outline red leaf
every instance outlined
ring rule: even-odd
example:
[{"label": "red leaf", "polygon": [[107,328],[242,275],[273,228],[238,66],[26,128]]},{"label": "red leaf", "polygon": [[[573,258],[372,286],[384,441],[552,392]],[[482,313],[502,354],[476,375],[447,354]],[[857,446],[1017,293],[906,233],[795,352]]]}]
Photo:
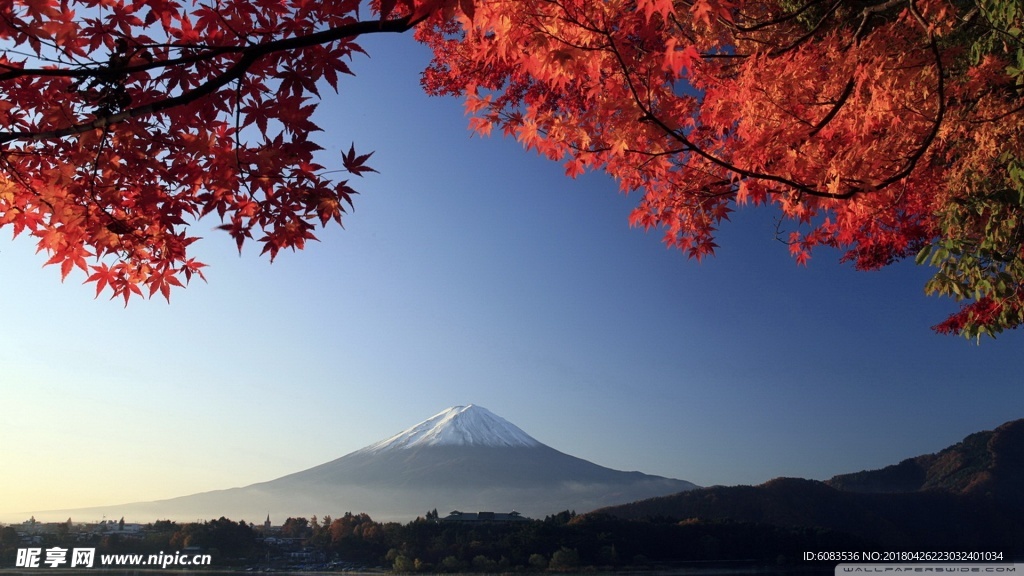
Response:
[{"label": "red leaf", "polygon": [[393,10],[397,3],[397,0],[380,0],[380,8],[379,12],[381,20],[386,20]]},{"label": "red leaf", "polygon": [[347,154],[343,154],[343,163],[346,171],[361,177],[363,172],[378,172],[374,169],[363,164],[372,156],[373,152],[363,155],[356,156],[353,142]]}]

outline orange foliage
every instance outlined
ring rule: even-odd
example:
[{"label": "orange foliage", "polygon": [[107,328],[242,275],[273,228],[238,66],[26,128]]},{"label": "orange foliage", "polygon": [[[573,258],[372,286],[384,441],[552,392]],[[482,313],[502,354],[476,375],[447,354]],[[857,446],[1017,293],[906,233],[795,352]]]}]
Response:
[{"label": "orange foliage", "polygon": [[[356,192],[346,181],[331,181],[313,160],[318,78],[336,89],[361,35],[412,29],[435,53],[422,82],[429,93],[464,96],[472,128],[483,135],[497,130],[564,164],[569,177],[600,169],[617,179],[623,191],[643,194],[630,222],[665,231],[665,242],[698,259],[714,254],[716,230],[739,204],[772,205],[791,225],[786,240],[800,264],[819,246],[839,247],[861,269],[877,268],[938,245],[944,250],[930,260],[943,269],[929,290],[975,301],[939,329],[960,332],[980,322],[1009,327],[1024,321],[1024,214],[1021,84],[1024,80],[1021,11],[1003,0],[376,0],[374,20],[359,20],[359,0],[324,2],[305,0],[12,0],[0,6],[0,145],[0,226],[32,235],[65,277],[75,267],[88,271],[88,281],[127,300],[133,294],[168,295],[204,267],[188,254],[190,222],[214,213],[238,246],[255,239],[270,256],[313,240],[316,223],[338,222]],[[355,176],[372,170],[353,145],[339,160]],[[1004,182],[1022,195],[992,208]]]},{"label": "orange foliage", "polygon": [[436,54],[422,81],[430,93],[466,96],[473,129],[486,135],[496,127],[549,157],[565,161],[570,176],[587,169],[604,170],[618,180],[624,192],[640,191],[643,195],[630,221],[639,227],[664,229],[666,243],[698,259],[714,253],[716,230],[738,204],[774,204],[795,230],[785,239],[798,262],[806,262],[814,246],[839,246],[860,269],[874,269],[915,254],[944,235],[936,214],[972,190],[964,188],[964,173],[990,170],[1004,153],[1021,154],[1021,96],[1003,70],[1010,62],[991,55],[972,65],[963,39],[987,25],[974,3],[942,0],[895,0],[880,2],[762,0],[518,0],[479,3],[472,19],[436,20],[416,33]]},{"label": "orange foliage", "polygon": [[[315,223],[339,222],[356,191],[344,181],[331,181],[312,155],[321,148],[311,138],[320,128],[310,121],[319,95],[316,81],[323,78],[335,89],[340,74],[351,74],[346,61],[363,50],[353,41],[360,34],[406,31],[419,20],[446,7],[444,1],[391,2],[378,20],[359,20],[359,0],[324,3],[305,0],[221,0],[217,2],[166,0],[11,0],[0,5],[0,178],[0,225],[34,236],[64,277],[75,267],[86,271],[98,294],[106,290],[127,302],[132,295],[170,295],[170,290],[202,274],[204,265],[189,255],[188,248],[197,238],[189,234],[189,225],[204,215],[215,214],[238,246],[254,238],[272,258],[283,249],[301,247],[314,236]],[[338,163],[355,176],[373,170],[352,146]]]}]

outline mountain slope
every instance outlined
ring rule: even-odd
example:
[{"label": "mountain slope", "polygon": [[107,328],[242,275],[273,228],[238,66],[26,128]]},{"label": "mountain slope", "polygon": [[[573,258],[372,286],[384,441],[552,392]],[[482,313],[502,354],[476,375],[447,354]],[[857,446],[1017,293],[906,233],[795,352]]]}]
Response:
[{"label": "mountain slope", "polygon": [[149,522],[157,518],[188,519],[218,517],[251,520],[265,517],[269,512],[278,522],[289,516],[339,515],[347,511],[368,513],[376,520],[409,520],[430,510],[503,511],[517,510],[529,517],[541,517],[568,509],[581,511],[693,489],[695,485],[681,480],[609,469],[555,450],[535,440],[519,428],[480,406],[453,407],[389,438],[329,462],[267,482],[153,502],[48,513],[56,518],[99,516],[120,517]]},{"label": "mountain slope", "polygon": [[841,491],[876,493],[895,493],[928,490],[936,490],[959,494],[983,495],[1010,502],[1018,506],[1024,506],[1024,494],[1021,489],[1024,485],[1024,419],[1006,423],[992,431],[979,432],[968,436],[961,442],[937,453],[911,458],[879,470],[867,471],[835,476],[826,483]]},{"label": "mountain slope", "polygon": [[788,478],[777,479],[758,486],[713,487],[602,509],[596,512],[631,519],[658,517],[685,519],[729,520],[792,527],[796,526],[845,532],[882,546],[931,549],[1001,550],[1024,555],[1024,504],[1019,493],[1024,483],[1024,420],[1017,420],[991,431],[970,435],[964,441],[935,454],[916,457],[884,469],[837,476],[827,482]]}]

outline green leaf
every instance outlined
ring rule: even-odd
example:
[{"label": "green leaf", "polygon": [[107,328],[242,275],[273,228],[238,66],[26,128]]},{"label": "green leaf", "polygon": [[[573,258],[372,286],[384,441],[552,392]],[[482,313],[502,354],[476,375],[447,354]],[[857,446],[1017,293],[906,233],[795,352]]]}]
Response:
[{"label": "green leaf", "polygon": [[932,245],[926,245],[920,250],[915,259],[915,263],[918,265],[923,265],[927,261],[930,254],[932,250]]}]

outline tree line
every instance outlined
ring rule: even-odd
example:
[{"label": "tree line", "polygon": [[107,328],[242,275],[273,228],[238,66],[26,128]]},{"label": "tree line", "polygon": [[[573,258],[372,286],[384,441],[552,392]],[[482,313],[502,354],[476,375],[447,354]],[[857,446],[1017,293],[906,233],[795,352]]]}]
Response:
[{"label": "tree line", "polygon": [[[604,569],[647,569],[682,563],[742,562],[754,565],[789,565],[801,562],[801,554],[807,550],[856,549],[867,544],[851,536],[820,529],[779,527],[740,522],[662,519],[626,520],[599,514],[577,515],[569,510],[540,519],[515,522],[450,522],[439,519],[435,510],[408,523],[378,522],[365,513],[347,513],[340,517],[289,517],[280,528],[268,534],[250,523],[226,519],[180,524],[162,519],[147,526],[141,538],[127,538],[117,533],[95,534],[83,541],[82,535],[69,532],[47,534],[39,546],[96,547],[98,553],[129,553],[152,554],[194,546],[213,556],[215,564],[222,566],[254,566],[297,550],[321,563],[341,562],[368,567],[380,567],[401,573],[420,572],[510,572],[571,571],[594,567]],[[17,548],[25,546],[14,527],[0,529],[0,557],[6,565],[13,565]]]}]

